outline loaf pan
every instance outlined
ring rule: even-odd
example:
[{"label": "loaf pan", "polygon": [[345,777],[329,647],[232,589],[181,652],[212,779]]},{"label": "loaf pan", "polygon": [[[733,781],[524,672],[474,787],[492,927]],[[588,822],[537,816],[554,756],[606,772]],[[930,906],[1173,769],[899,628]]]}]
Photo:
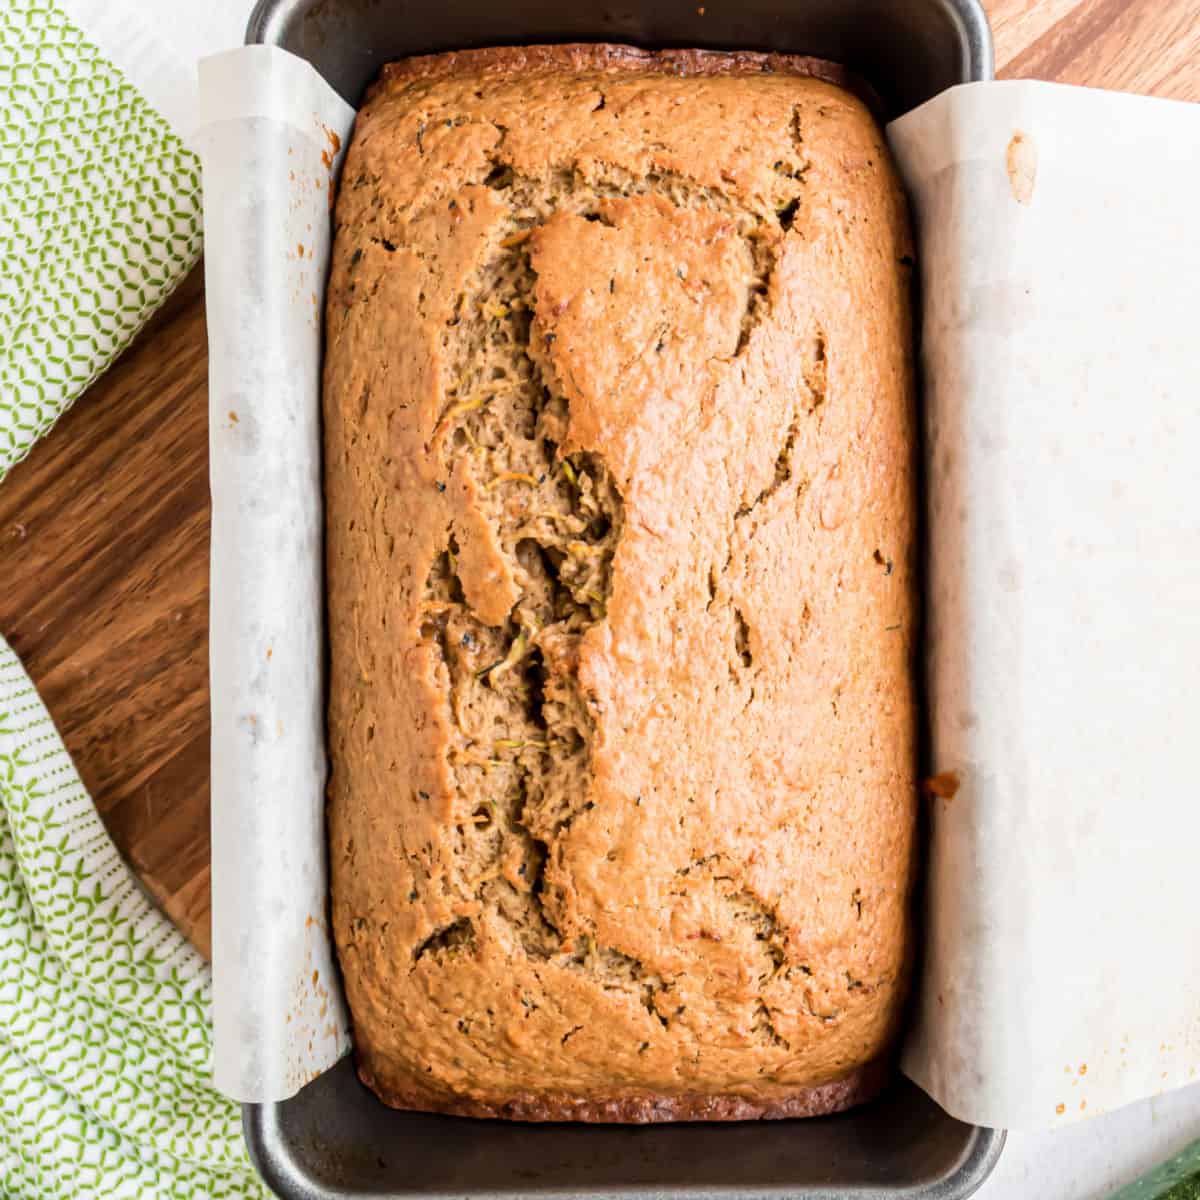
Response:
[{"label": "loaf pan", "polygon": [[[399,1112],[386,1108],[356,1079],[351,1061],[344,1060],[285,1102],[243,1107],[248,1149],[265,1180],[285,1200],[367,1197],[618,1197],[635,1200],[701,1197],[772,1200],[959,1200],[973,1193],[994,1168],[1005,1134],[956,1121],[907,1080],[898,1079],[878,1100],[849,1113],[810,1120],[713,1125],[617,1126],[525,1125]],[[355,106],[382,65],[394,58],[467,47],[572,41],[623,42],[641,46],[771,50],[816,56],[845,64],[873,87],[890,119],[954,84],[992,78],[991,32],[978,0],[623,0],[583,4],[561,0],[261,0],[248,23],[247,42],[276,44],[308,60],[345,99]]]}]

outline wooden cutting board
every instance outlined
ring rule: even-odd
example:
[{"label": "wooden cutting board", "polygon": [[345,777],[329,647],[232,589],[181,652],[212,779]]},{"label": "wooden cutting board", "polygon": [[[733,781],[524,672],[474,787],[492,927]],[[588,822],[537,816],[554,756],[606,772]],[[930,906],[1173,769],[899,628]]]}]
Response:
[{"label": "wooden cutting board", "polygon": [[[207,956],[210,945],[207,628],[208,530],[206,348],[202,280],[197,269],[110,372],[103,376],[0,488],[0,628],[30,670],[117,844],[165,910]],[[1046,79],[1200,101],[1200,0],[990,0],[1000,75]]]}]

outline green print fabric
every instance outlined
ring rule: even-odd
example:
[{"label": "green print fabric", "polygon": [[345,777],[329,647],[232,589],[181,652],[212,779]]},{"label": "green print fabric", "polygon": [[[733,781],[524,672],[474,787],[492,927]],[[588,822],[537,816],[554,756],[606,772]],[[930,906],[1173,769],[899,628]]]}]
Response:
[{"label": "green print fabric", "polygon": [[211,1089],[210,969],[146,895],[117,853],[33,685],[10,648],[0,638],[0,1195],[7,1200],[62,1200],[244,1197],[265,1200],[270,1195],[252,1171],[242,1138],[238,1106]]},{"label": "green print fabric", "polygon": [[113,360],[196,261],[201,249],[200,163],[162,119],[54,4],[43,0],[0,0],[0,301],[0,481],[66,409]]}]

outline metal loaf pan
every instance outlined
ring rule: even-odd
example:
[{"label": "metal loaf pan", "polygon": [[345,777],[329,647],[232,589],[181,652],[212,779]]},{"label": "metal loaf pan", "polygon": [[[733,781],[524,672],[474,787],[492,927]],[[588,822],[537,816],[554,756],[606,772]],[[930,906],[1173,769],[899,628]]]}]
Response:
[{"label": "metal loaf pan", "polygon": [[[357,1081],[351,1062],[343,1061],[284,1103],[244,1106],[248,1148],[266,1182],[286,1200],[362,1197],[616,1197],[639,1200],[697,1197],[772,1200],[960,1200],[974,1192],[993,1169],[1003,1145],[1004,1132],[971,1126],[951,1118],[910,1082],[900,1078],[875,1102],[846,1114],[810,1120],[715,1125],[623,1126],[522,1125],[390,1111]],[[843,63],[874,87],[891,118],[957,83],[992,78],[991,32],[978,0],[600,0],[594,3],[547,0],[259,0],[248,27],[247,42],[276,44],[306,59],[353,105],[385,62],[409,55],[476,46],[572,41],[626,42],[646,47],[746,48],[807,54]]]}]

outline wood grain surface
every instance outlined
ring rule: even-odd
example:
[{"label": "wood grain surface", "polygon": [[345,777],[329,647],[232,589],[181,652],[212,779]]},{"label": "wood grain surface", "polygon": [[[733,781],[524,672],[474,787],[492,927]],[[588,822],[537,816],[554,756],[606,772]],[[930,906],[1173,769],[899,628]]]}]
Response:
[{"label": "wood grain surface", "polygon": [[[0,626],[38,685],[116,842],[163,907],[204,953],[209,951],[209,896],[207,607],[209,504],[207,472],[206,348],[201,277],[197,269],[121,358],[0,487]],[[994,27],[998,72],[1003,77],[1044,79],[1200,101],[1200,0],[993,0],[987,5]]]}]

